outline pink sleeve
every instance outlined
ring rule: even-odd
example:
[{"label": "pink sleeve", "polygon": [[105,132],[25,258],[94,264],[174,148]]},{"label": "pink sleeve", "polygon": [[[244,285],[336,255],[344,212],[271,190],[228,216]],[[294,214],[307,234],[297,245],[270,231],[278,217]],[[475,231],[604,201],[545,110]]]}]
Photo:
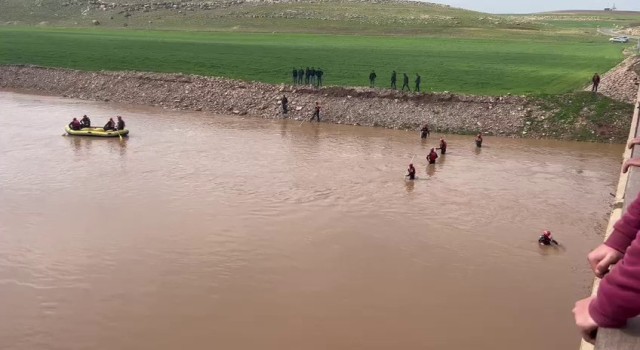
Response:
[{"label": "pink sleeve", "polygon": [[637,234],[640,229],[640,193],[639,195],[628,208],[626,212],[620,220],[618,220],[614,226],[614,230],[605,243],[608,246],[615,249],[624,254],[626,250],[634,239],[635,239]]},{"label": "pink sleeve", "polygon": [[627,320],[640,314],[640,236],[635,238],[631,244],[627,249],[623,258],[615,267],[611,272],[604,277],[598,290],[597,296],[591,303],[589,308],[590,314],[599,327],[614,328],[619,328],[624,326]]}]

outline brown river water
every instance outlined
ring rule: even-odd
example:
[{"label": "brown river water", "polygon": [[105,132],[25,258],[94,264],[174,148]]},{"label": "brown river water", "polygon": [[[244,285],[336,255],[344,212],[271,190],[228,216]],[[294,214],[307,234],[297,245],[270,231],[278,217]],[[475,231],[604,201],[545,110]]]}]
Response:
[{"label": "brown river water", "polygon": [[[572,302],[588,294],[592,279],[585,260],[586,253],[601,241],[618,175],[623,146],[485,137],[485,146],[479,151],[470,136],[448,136],[449,153],[430,168],[423,157],[438,139],[421,142],[418,133],[371,128],[230,117],[4,92],[0,93],[0,349],[222,349],[226,350],[479,349],[506,350],[577,349],[580,340],[572,322]],[[127,140],[62,136],[65,123],[85,113],[101,126],[110,115],[123,114],[131,133]],[[541,249],[535,241],[543,229],[550,229],[563,246],[558,249]],[[407,183],[403,177],[414,154],[419,180]]]}]

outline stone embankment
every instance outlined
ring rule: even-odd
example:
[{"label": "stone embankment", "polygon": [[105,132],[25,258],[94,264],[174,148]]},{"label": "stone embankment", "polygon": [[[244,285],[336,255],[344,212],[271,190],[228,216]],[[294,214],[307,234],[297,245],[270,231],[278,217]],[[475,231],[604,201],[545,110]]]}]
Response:
[{"label": "stone embankment", "polygon": [[[637,92],[638,72],[640,72],[640,57],[636,56],[633,56],[628,58],[618,65],[602,76],[598,91],[602,94],[618,101],[630,103],[634,103],[637,97]],[[591,90],[591,85],[584,89],[587,90]]]},{"label": "stone embankment", "polygon": [[[283,118],[280,101],[285,94],[289,101],[289,112],[285,117],[297,120],[311,119],[316,101],[321,104],[321,121],[340,124],[384,127],[393,129],[418,130],[426,122],[439,133],[470,134],[480,132],[490,135],[610,142],[621,142],[628,131],[630,104],[622,103],[615,107],[602,96],[596,98],[571,94],[555,100],[515,96],[471,96],[446,93],[405,93],[393,90],[368,88],[330,87],[315,88],[306,86],[276,85],[193,75],[128,72],[91,72],[30,66],[0,66],[0,88],[23,90],[81,99],[156,106],[172,109],[204,111],[222,114],[274,119]],[[590,103],[610,103],[608,108],[594,108]],[[601,86],[604,91],[615,91],[607,87],[607,76]],[[586,104],[584,108],[575,108],[578,100]],[[567,114],[566,110],[574,110],[573,114]]]},{"label": "stone embankment", "polygon": [[320,103],[322,110],[321,117],[323,121],[341,124],[375,126],[397,129],[419,129],[421,124],[427,122],[439,131],[462,133],[484,132],[488,134],[509,136],[520,135],[527,117],[542,116],[544,112],[529,103],[526,98],[509,96],[501,97],[483,97],[448,94],[418,94],[363,88],[324,87],[320,89],[239,81],[219,78],[188,75],[127,72],[92,72],[24,66],[1,66],[0,71],[0,87],[38,91],[73,98],[159,106],[174,109],[193,110],[273,119],[282,118],[280,100],[284,94],[288,98],[290,111],[287,117],[299,120],[311,117],[316,102]]}]

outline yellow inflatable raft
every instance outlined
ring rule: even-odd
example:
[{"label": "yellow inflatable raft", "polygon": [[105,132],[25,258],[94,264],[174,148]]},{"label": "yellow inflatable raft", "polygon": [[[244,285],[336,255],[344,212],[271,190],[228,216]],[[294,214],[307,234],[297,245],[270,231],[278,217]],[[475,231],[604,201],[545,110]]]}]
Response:
[{"label": "yellow inflatable raft", "polygon": [[95,127],[83,128],[80,130],[72,130],[68,125],[64,127],[68,135],[78,136],[82,136],[105,137],[111,137],[126,136],[129,132],[127,128],[117,131],[113,130],[109,131],[105,131],[102,127]]}]

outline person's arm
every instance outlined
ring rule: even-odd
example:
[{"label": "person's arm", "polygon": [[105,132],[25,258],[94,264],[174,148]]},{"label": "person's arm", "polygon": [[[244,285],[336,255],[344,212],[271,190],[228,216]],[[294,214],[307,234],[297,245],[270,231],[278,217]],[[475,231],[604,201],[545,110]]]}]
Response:
[{"label": "person's arm", "polygon": [[[614,226],[614,230],[606,242],[589,253],[588,260],[592,269],[597,277],[602,278],[605,274],[609,272],[609,267],[621,259],[632,242],[637,236],[637,234],[640,230],[640,193],[637,198],[632,202],[623,216]],[[640,165],[640,159],[631,159],[624,164],[622,172],[626,172],[630,166],[636,166]]]},{"label": "person's arm", "polygon": [[618,220],[614,226],[614,229],[612,233],[605,243],[609,247],[613,248],[619,252],[624,254],[631,243],[636,237],[639,230],[640,232],[640,193],[638,196],[631,204],[620,220]]},{"label": "person's arm", "polygon": [[624,257],[620,262],[602,281],[598,290],[597,297],[592,300],[589,306],[589,313],[597,325],[601,327],[614,328],[618,328],[622,327],[626,324],[627,320],[640,314],[640,237],[636,237],[628,248]]}]

